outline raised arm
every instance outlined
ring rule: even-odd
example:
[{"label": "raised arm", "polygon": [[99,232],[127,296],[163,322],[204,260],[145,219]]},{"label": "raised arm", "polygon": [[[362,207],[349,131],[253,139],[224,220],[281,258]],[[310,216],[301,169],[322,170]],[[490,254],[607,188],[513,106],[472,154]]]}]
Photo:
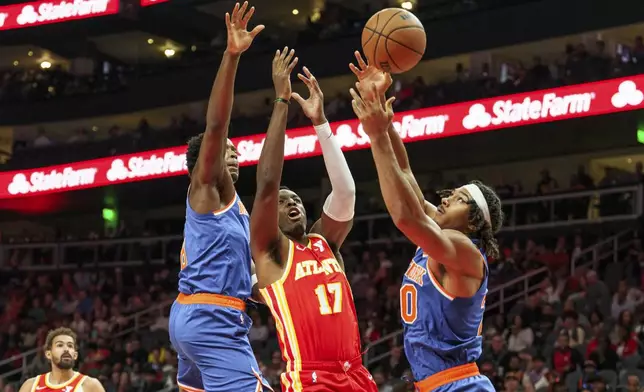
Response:
[{"label": "raised arm", "polygon": [[339,142],[335,137],[325,116],[323,94],[316,79],[306,67],[303,67],[304,74],[298,74],[298,78],[307,86],[310,96],[306,100],[296,93],[291,95],[301,106],[305,115],[311,120],[317,134],[332,189],[323,206],[323,211],[320,218],[311,228],[311,232],[320,234],[331,244],[336,254],[352,228],[355,206],[356,187]]},{"label": "raised arm", "polygon": [[226,13],[225,18],[227,30],[227,46],[211,90],[206,117],[206,127],[197,162],[191,179],[193,184],[207,184],[211,185],[217,183],[222,176],[226,172],[225,155],[230,120],[234,97],[234,84],[240,56],[245,51],[249,48],[255,36],[264,29],[264,25],[258,25],[251,32],[247,31],[248,23],[254,13],[254,7],[248,8],[248,2],[244,2],[242,6],[237,3],[234,8],[232,14]]},{"label": "raised arm", "polygon": [[266,255],[275,252],[280,242],[284,237],[279,230],[278,221],[278,207],[279,191],[282,173],[284,157],[285,134],[288,110],[291,94],[290,74],[297,63],[298,59],[294,57],[294,50],[288,51],[287,47],[282,51],[277,51],[273,61],[273,78],[276,94],[276,99],[257,168],[257,187],[251,217],[251,248],[256,267],[260,270],[260,264],[266,259]]},{"label": "raised arm", "polygon": [[[371,94],[371,86],[375,85],[377,94],[383,97],[393,82],[390,74],[380,70],[370,65],[364,60],[359,51],[355,51],[357,66],[353,64],[349,65],[350,70],[355,74],[358,79],[356,87],[361,96],[364,97]],[[436,210],[436,207],[425,201],[424,195],[413,174],[410,165],[406,149],[399,134],[392,123],[390,123],[387,132],[391,141],[395,157],[398,164],[410,185],[413,189],[419,200],[423,205],[427,213],[433,216]]]},{"label": "raised arm", "polygon": [[[394,99],[385,100],[384,96],[377,96],[375,86],[372,86],[372,93],[362,99],[353,88],[350,92],[353,98],[352,105],[355,112],[362,124],[365,132],[369,135],[371,142],[371,148],[378,174],[381,191],[388,210],[397,228],[401,230],[409,240],[424,250],[430,257],[451,269],[468,274],[480,274],[479,265],[475,263],[470,264],[458,262],[463,259],[474,259],[468,256],[474,255],[473,251],[477,251],[466,236],[459,232],[441,229],[436,222],[425,213],[423,204],[419,200],[413,188],[397,162],[393,146],[388,133],[388,128],[393,116],[392,104]],[[475,260],[479,261],[479,254]]]}]

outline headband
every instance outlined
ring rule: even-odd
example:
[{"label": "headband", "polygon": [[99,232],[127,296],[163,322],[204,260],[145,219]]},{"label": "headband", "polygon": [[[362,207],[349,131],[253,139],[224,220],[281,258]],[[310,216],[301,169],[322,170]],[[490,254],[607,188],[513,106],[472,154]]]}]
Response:
[{"label": "headband", "polygon": [[474,184],[467,184],[462,187],[467,190],[470,195],[482,212],[485,220],[491,227],[491,221],[490,214],[487,202],[482,192],[478,186]]}]

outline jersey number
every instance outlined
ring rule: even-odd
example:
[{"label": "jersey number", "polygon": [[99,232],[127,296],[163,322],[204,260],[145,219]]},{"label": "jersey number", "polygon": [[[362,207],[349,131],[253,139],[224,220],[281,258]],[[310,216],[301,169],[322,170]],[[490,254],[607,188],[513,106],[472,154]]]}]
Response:
[{"label": "jersey number", "polygon": [[[342,287],[341,283],[337,282],[335,283],[331,283],[324,285],[319,285],[315,290],[319,303],[319,310],[322,315],[327,315],[334,314],[342,312]],[[333,307],[330,306],[329,296],[333,296]]]},{"label": "jersey number", "polygon": [[417,289],[414,285],[410,284],[406,284],[401,287],[400,294],[400,299],[401,317],[404,322],[408,324],[411,324],[415,322],[417,317]]}]

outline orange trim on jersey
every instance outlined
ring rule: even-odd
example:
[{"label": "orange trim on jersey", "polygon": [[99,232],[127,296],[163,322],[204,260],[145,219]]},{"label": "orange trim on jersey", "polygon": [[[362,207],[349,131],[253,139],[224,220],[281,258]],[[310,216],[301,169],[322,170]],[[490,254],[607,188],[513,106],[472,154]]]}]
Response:
[{"label": "orange trim on jersey", "polygon": [[80,381],[77,383],[72,392],[76,392],[78,389],[84,382],[87,378],[89,376],[83,375]]},{"label": "orange trim on jersey", "polygon": [[235,195],[231,201],[224,207],[218,210],[212,211],[213,215],[219,215],[224,213],[231,209],[235,204],[237,200],[237,196],[235,193]]},{"label": "orange trim on jersey", "polygon": [[214,305],[236,309],[244,312],[246,306],[244,301],[238,298],[231,297],[217,294],[207,293],[200,293],[188,295],[189,294],[180,293],[177,298],[177,302],[181,304],[201,304]]},{"label": "orange trim on jersey", "polygon": [[469,364],[463,365],[447,369],[428,377],[421,381],[415,383],[418,392],[430,392],[449,383],[480,375],[478,367],[474,362]]},{"label": "orange trim on jersey", "polygon": [[[282,373],[280,379],[284,388],[284,392],[288,392],[295,391],[292,374],[295,370],[295,364],[293,360],[295,351],[285,331],[283,318],[279,308],[275,305],[277,302],[277,298],[275,291],[274,285],[269,286],[270,290],[266,288],[260,289],[260,294],[262,295],[274,318],[283,357],[286,362],[286,372]],[[276,300],[272,300],[274,296]]]},{"label": "orange trim on jersey", "polygon": [[293,381],[293,389],[298,392],[302,390],[302,384],[298,374],[302,369],[301,362],[301,358],[299,349],[298,340],[287,299],[282,284],[278,282],[272,285],[277,302],[277,305],[282,315],[283,323],[287,337],[292,349],[293,355],[293,366],[294,368],[291,374]]},{"label": "orange trim on jersey", "polygon": [[428,273],[430,280],[438,291],[444,296],[451,301],[455,298],[457,297],[448,291],[447,291],[436,277],[432,271],[429,265],[430,260],[428,256],[425,254],[422,255],[428,258],[427,260],[426,269]]},{"label": "orange trim on jersey", "polygon": [[42,377],[41,375],[37,375],[32,386],[30,391],[32,392],[36,391],[36,389],[39,385],[41,377]]},{"label": "orange trim on jersey", "polygon": [[177,381],[177,385],[181,391],[182,390],[188,392],[205,392],[205,390],[203,389],[196,388],[187,386]]},{"label": "orange trim on jersey", "polygon": [[69,380],[61,384],[54,384],[49,382],[49,378],[51,373],[51,371],[44,376],[44,382],[47,387],[51,389],[62,389],[74,382],[74,381],[78,379],[79,376],[83,376],[80,373],[76,372],[75,373]]},{"label": "orange trim on jersey", "polygon": [[[283,284],[289,276],[293,261],[295,249],[295,244],[292,240],[288,239],[289,243],[289,247],[287,259],[285,268],[282,275],[279,280],[278,280],[274,283],[278,283]],[[310,245],[310,240],[309,243]]]}]

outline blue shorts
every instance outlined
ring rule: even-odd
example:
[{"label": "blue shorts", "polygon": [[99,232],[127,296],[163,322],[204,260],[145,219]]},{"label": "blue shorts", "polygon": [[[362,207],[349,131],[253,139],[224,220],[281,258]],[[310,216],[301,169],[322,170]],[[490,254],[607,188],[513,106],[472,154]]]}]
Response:
[{"label": "blue shorts", "polygon": [[252,323],[251,319],[244,311],[235,308],[210,304],[180,302],[175,301],[171,309],[169,323],[170,340],[178,356],[177,382],[180,389],[189,392],[243,392],[272,391],[269,384],[261,374],[248,338],[248,333]]},{"label": "blue shorts", "polygon": [[430,376],[421,381],[415,383],[417,392],[495,392],[495,388],[489,379],[485,376],[480,374],[476,363],[472,363],[447,369]]}]

